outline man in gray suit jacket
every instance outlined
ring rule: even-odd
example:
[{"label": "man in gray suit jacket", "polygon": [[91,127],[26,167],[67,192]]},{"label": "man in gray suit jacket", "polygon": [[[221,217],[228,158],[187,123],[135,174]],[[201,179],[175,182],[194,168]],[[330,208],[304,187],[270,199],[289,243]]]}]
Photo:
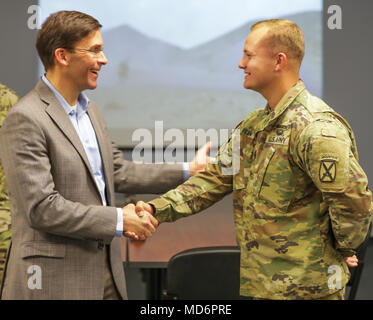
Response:
[{"label": "man in gray suit jacket", "polygon": [[[83,90],[96,88],[99,70],[108,62],[102,51],[103,45],[99,22],[91,16],[76,11],[62,11],[52,15],[46,20],[38,34],[36,47],[47,72],[33,89],[10,111],[0,131],[0,154],[8,185],[12,218],[13,235],[5,270],[1,293],[1,299],[127,299],[125,280],[119,240],[122,235],[143,238],[152,235],[158,223],[150,216],[137,217],[133,204],[122,208],[114,208],[114,192],[131,193],[161,193],[183,182],[183,164],[168,165],[164,164],[137,164],[123,160],[121,152],[110,139],[103,116],[96,104],[88,99]],[[204,165],[193,160],[189,169],[192,174],[202,169]]]}]

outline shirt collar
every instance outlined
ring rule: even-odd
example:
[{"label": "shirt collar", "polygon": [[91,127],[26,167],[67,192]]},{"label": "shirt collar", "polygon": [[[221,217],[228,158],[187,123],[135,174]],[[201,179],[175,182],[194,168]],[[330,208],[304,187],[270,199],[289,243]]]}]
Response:
[{"label": "shirt collar", "polygon": [[290,105],[294,100],[305,88],[303,81],[300,78],[297,83],[291,88],[288,91],[280,100],[273,110],[270,109],[268,103],[265,109],[269,114],[269,120],[270,122],[278,118]]},{"label": "shirt collar", "polygon": [[56,89],[50,82],[46,77],[47,76],[43,75],[42,79],[45,83],[52,91],[64,109],[67,114],[70,115],[76,113],[78,117],[87,112],[88,106],[90,101],[86,94],[82,92],[80,93],[78,98],[78,102],[76,106],[70,106],[65,99]]}]

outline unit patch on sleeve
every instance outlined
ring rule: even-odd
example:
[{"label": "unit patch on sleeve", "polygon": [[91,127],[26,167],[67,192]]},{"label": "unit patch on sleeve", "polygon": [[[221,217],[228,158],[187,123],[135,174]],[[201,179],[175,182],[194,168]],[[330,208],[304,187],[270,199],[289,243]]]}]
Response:
[{"label": "unit patch on sleeve", "polygon": [[335,181],[337,172],[336,171],[336,161],[332,160],[321,160],[320,165],[319,176],[320,182],[327,183],[331,183]]}]

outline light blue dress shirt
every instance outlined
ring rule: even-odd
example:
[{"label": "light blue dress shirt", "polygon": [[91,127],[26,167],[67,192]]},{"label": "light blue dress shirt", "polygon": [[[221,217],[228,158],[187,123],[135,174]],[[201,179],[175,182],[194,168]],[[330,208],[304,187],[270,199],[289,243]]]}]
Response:
[{"label": "light blue dress shirt", "polygon": [[[79,137],[87,155],[96,184],[100,193],[103,205],[107,205],[105,193],[105,180],[102,162],[102,159],[97,140],[95,132],[90,119],[87,113],[89,103],[89,99],[82,91],[78,98],[78,103],[74,106],[70,106],[64,98],[54,87],[43,74],[42,79],[45,83],[52,91],[64,109],[73,125]],[[119,237],[123,235],[123,213],[121,208],[117,208],[117,217],[116,236]],[[184,179],[185,181],[189,179],[189,163],[183,163],[184,175]]]}]

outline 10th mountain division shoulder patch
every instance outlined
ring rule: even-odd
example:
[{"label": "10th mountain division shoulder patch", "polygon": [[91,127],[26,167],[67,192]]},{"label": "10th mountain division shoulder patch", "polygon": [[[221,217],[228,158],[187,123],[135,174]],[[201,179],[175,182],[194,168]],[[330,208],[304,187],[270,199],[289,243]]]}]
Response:
[{"label": "10th mountain division shoulder patch", "polygon": [[319,175],[320,182],[327,183],[331,183],[335,181],[337,172],[336,171],[336,162],[337,161],[328,159],[329,160],[321,160],[320,164]]}]

